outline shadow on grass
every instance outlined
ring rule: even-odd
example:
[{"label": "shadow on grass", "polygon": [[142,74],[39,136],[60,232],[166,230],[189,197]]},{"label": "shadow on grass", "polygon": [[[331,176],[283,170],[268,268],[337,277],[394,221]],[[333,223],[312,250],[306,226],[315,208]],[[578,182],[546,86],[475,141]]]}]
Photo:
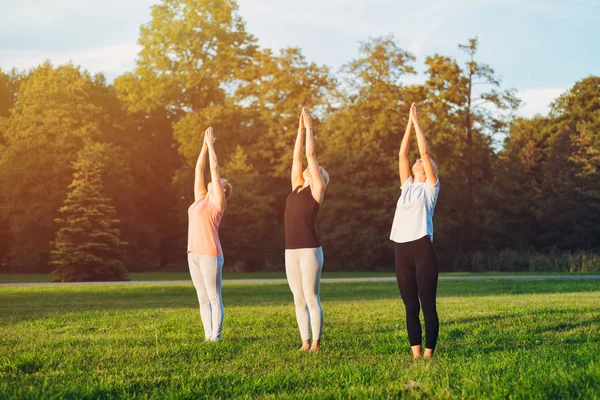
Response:
[{"label": "shadow on grass", "polygon": [[496,313],[473,317],[451,318],[443,322],[440,331],[440,342],[445,351],[452,352],[457,352],[466,357],[510,350],[531,349],[548,346],[549,341],[558,345],[567,345],[580,344],[584,342],[592,342],[600,344],[600,335],[587,333],[598,324],[594,306],[575,309],[554,309],[532,310],[515,313]]},{"label": "shadow on grass", "polygon": [[[459,325],[470,324],[482,325],[489,324],[489,325],[496,324],[500,321],[514,321],[521,320],[525,321],[529,319],[534,320],[544,319],[544,330],[536,330],[531,332],[540,333],[549,330],[556,332],[572,328],[569,324],[554,324],[554,321],[568,319],[575,314],[586,313],[584,312],[597,313],[597,307],[578,307],[576,312],[572,309],[556,309],[546,308],[542,310],[526,311],[516,313],[506,312],[496,312],[483,315],[457,318],[449,318],[448,323]],[[590,317],[590,319],[596,321],[597,317]]]},{"label": "shadow on grass", "polygon": [[[98,310],[112,311],[154,308],[158,310],[168,308],[198,308],[194,286],[169,285],[159,286],[143,286],[87,286],[0,288],[0,321],[8,319],[15,321],[37,318],[50,314],[65,313],[73,313]],[[590,281],[524,281],[491,280],[487,281],[439,281],[438,298],[451,297],[490,296],[525,294],[567,293],[600,291],[600,280]],[[292,304],[293,299],[287,284],[258,284],[256,285],[226,285],[223,289],[223,299],[225,307]],[[372,300],[401,299],[395,282],[364,282],[362,283],[322,283],[321,298],[323,302],[342,301],[346,302]]]}]

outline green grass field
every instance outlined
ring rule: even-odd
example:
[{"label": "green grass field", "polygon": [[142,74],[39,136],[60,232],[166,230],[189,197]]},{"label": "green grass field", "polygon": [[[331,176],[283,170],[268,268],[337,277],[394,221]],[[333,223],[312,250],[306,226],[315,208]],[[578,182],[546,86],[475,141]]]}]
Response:
[{"label": "green grass field", "polygon": [[298,353],[299,341],[291,295],[285,284],[224,285],[225,318],[223,343],[205,345],[193,286],[130,286],[0,287],[0,398],[399,398],[570,398],[577,399],[600,398],[600,281],[512,281],[491,279],[484,281],[441,281],[439,290],[440,336],[435,360],[412,360],[404,327],[404,312],[394,283],[322,283],[322,298],[326,321],[322,351],[317,354]]}]

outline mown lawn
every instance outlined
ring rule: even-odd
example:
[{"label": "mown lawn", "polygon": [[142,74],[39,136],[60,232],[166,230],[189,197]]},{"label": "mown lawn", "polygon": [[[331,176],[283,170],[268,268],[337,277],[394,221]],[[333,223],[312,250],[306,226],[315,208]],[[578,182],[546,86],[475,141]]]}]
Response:
[{"label": "mown lawn", "polygon": [[412,361],[403,322],[404,312],[394,283],[322,283],[322,298],[326,321],[322,351],[318,354],[298,353],[299,342],[291,295],[286,284],[224,285],[225,319],[223,343],[204,344],[193,286],[140,286],[0,287],[0,398],[398,398],[600,398],[600,281],[512,281],[491,279],[484,281],[440,281],[439,304],[441,327],[436,359]]}]

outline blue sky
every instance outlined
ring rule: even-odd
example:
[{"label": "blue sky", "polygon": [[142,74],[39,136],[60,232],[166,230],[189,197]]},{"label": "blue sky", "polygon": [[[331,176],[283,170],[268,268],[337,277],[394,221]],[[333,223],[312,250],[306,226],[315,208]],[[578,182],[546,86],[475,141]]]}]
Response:
[{"label": "blue sky", "polygon": [[[370,36],[394,34],[401,46],[417,55],[416,68],[422,73],[406,82],[422,82],[423,61],[426,55],[438,53],[465,60],[457,45],[477,35],[480,41],[478,59],[491,65],[503,80],[504,87],[515,87],[526,104],[519,113],[526,116],[547,112],[550,101],[577,81],[591,74],[600,74],[600,0],[547,1],[543,0],[440,0],[418,1],[390,0],[238,0],[241,14],[246,21],[248,31],[257,36],[261,45],[275,49],[290,46],[299,46],[310,61],[329,65],[335,71],[344,63],[357,56],[358,42]],[[71,61],[93,72],[104,71],[109,79],[134,68],[139,26],[150,19],[150,8],[158,0],[1,0],[0,5],[0,67],[6,69],[13,67],[30,68],[48,58],[57,65]]]}]

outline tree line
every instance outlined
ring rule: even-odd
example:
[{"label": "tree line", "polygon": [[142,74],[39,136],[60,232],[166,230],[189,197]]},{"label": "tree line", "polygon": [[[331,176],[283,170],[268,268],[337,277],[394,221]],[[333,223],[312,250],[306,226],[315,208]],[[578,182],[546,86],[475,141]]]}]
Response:
[{"label": "tree line", "polygon": [[[318,220],[325,252],[326,270],[393,269],[393,254],[389,233],[400,186],[397,171],[397,154],[411,103],[417,102],[432,156],[439,167],[441,190],[434,218],[436,245],[442,270],[501,268],[530,269],[554,263],[557,269],[598,269],[600,236],[600,76],[585,77],[553,102],[549,115],[530,118],[515,117],[520,103],[513,89],[505,88],[492,67],[479,60],[477,38],[460,45],[464,56],[457,58],[436,54],[425,57],[425,83],[406,84],[418,60],[392,36],[365,39],[359,46],[359,55],[336,72],[307,59],[297,47],[275,51],[262,47],[245,26],[234,0],[165,0],[153,7],[151,20],[141,27],[136,68],[108,83],[102,73],[93,75],[72,64],[56,66],[48,61],[28,71],[0,71],[0,264],[5,271],[47,271],[89,264],[87,280],[112,274],[117,280],[129,271],[185,266],[187,208],[193,201],[193,169],[207,126],[214,127],[222,175],[232,183],[233,191],[220,230],[228,271],[280,269],[283,264],[283,214],[298,116],[303,105],[314,114],[317,159],[330,173],[331,182]],[[71,270],[72,279],[85,279]],[[410,159],[418,157],[414,147]]]}]

